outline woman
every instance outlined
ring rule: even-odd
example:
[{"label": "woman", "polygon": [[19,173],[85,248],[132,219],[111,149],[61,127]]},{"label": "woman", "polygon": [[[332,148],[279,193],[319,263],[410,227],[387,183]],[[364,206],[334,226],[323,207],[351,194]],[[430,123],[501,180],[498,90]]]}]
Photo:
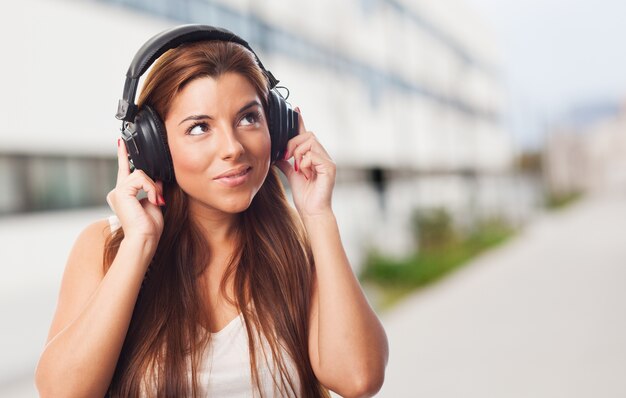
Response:
[{"label": "woman", "polygon": [[[55,316],[35,376],[40,395],[58,397],[133,396],[272,396],[323,397],[331,390],[345,397],[372,396],[382,385],[388,353],[385,332],[366,300],[346,258],[331,205],[336,166],[312,132],[306,130],[299,108],[299,134],[288,142],[284,158],[270,164],[271,143],[267,123],[268,83],[252,53],[237,43],[216,41],[203,41],[181,45],[160,57],[147,77],[137,105],[151,105],[163,121],[176,179],[171,184],[153,180],[141,170],[130,171],[126,147],[118,142],[118,182],[106,198],[117,216],[88,226],[77,239],[66,266]],[[296,210],[290,208],[274,165],[289,181]],[[136,197],[142,189],[147,195],[143,200]]]}]

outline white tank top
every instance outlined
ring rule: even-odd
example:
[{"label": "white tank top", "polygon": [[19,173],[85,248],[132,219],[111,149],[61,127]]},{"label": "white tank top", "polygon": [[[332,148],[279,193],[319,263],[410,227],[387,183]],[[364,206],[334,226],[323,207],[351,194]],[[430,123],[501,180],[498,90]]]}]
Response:
[{"label": "white tank top", "polygon": [[[258,396],[258,392],[252,382],[250,368],[250,361],[248,345],[248,338],[244,323],[243,316],[239,315],[220,331],[212,334],[210,344],[199,370],[199,385],[201,389],[201,396],[216,397],[233,397],[241,398]],[[289,388],[285,391],[281,389],[280,373],[273,361],[267,340],[263,338],[262,343],[263,347],[256,345],[257,357],[257,369],[261,390],[265,397],[288,397],[291,392]],[[280,350],[289,375],[294,383],[295,391],[299,393],[299,381],[297,371],[293,362],[285,350]],[[263,355],[263,349],[267,356],[267,360]]]},{"label": "white tank top", "polygon": [[[209,345],[204,355],[198,370],[198,385],[201,397],[219,397],[246,398],[259,396],[256,386],[252,382],[250,367],[250,356],[248,346],[248,337],[243,318],[241,314],[226,325],[222,330],[212,333]],[[257,370],[261,389],[264,397],[284,397],[295,396],[288,387],[286,392],[281,386],[280,372],[274,363],[267,340],[263,337],[260,342],[255,346],[257,355]],[[296,395],[300,390],[299,377],[294,363],[289,354],[282,347],[280,353],[288,373],[294,384]],[[149,393],[154,390],[149,381],[145,381],[142,386],[142,397],[149,397],[155,395]],[[112,232],[120,227],[119,219],[115,216],[110,216],[109,221]]]}]

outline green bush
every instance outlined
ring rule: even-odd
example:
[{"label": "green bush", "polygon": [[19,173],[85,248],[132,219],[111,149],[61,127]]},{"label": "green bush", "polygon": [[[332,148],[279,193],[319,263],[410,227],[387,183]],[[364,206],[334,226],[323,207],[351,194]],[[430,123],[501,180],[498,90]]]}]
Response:
[{"label": "green bush", "polygon": [[454,228],[452,217],[443,209],[436,209],[429,211],[415,212],[412,219],[414,232],[419,240],[420,250],[403,259],[393,259],[372,250],[368,255],[360,276],[361,281],[376,288],[381,293],[382,299],[381,307],[388,307],[407,294],[419,288],[434,282],[485,250],[506,240],[513,232],[512,228],[500,219],[483,220],[475,224],[471,230],[463,234]]},{"label": "green bush", "polygon": [[446,247],[454,243],[456,239],[456,235],[453,224],[452,218],[445,208],[436,208],[429,210],[422,210],[413,212],[411,224],[413,228],[413,233],[418,242],[418,247],[426,249],[437,249]]},{"label": "green bush", "polygon": [[562,193],[552,192],[547,194],[545,202],[547,208],[553,210],[564,208],[571,204],[575,202],[582,197],[582,193],[577,191],[573,192]]}]

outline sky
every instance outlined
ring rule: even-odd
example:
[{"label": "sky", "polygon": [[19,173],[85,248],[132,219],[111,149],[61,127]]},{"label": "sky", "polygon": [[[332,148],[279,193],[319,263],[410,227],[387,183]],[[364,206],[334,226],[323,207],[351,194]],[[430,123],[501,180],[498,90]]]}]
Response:
[{"label": "sky", "polygon": [[613,0],[582,1],[578,0],[466,0],[490,26],[496,35],[502,60],[502,72],[509,95],[508,107],[509,111],[508,122],[518,142],[524,147],[535,147],[540,145],[546,129],[555,124],[574,108],[605,101],[617,101],[626,104],[626,50],[622,43],[626,36],[626,1]]}]

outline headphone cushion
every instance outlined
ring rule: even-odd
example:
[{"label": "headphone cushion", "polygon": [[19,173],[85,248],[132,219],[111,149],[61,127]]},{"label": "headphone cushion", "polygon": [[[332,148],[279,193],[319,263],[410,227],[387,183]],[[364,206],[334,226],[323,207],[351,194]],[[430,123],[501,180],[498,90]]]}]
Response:
[{"label": "headphone cushion", "polygon": [[275,161],[283,156],[289,140],[298,134],[298,115],[290,106],[276,89],[270,89],[268,97],[268,127],[271,139],[271,162]]},{"label": "headphone cushion", "polygon": [[135,127],[137,134],[136,138],[139,148],[139,165],[133,158],[133,162],[136,167],[142,170],[155,181],[159,180],[165,182],[174,182],[174,176],[173,165],[167,141],[166,128],[155,110],[147,104],[137,114],[135,118]]}]

